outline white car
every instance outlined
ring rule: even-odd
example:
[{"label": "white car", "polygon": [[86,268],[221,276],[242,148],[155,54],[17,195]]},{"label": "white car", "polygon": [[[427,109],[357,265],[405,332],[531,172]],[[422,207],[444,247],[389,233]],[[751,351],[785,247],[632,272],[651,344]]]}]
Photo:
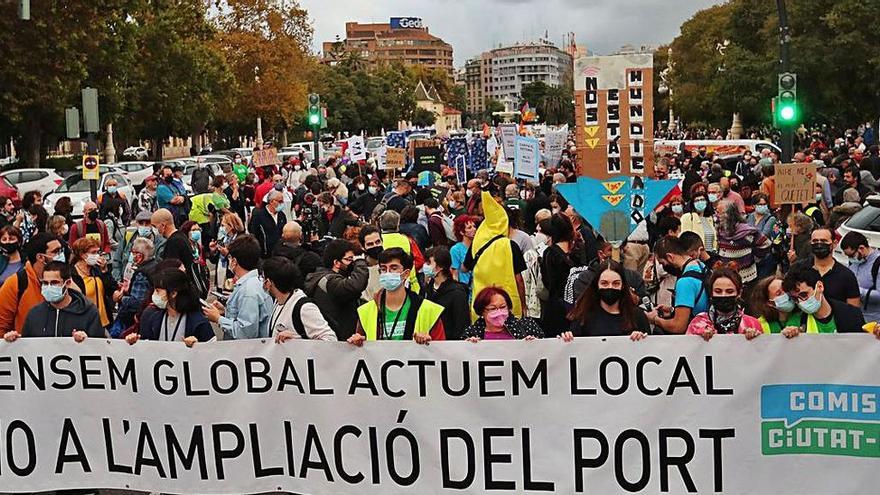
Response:
[{"label": "white car", "polygon": [[[80,166],[78,172],[64,179],[56,189],[44,197],[43,205],[49,214],[54,214],[54,206],[58,198],[65,196],[70,197],[73,207],[72,217],[81,219],[84,204],[90,200],[90,188],[89,181],[83,180]],[[110,179],[116,179],[119,191],[130,201],[135,197],[134,189],[125,172],[116,166],[100,165],[101,176],[97,186],[99,195],[104,189],[104,184]]]},{"label": "white car", "polygon": [[138,146],[133,146],[125,149],[122,154],[125,157],[136,160],[146,160],[150,154],[146,148]]},{"label": "white car", "polygon": [[44,196],[55,189],[64,179],[55,173],[54,169],[32,168],[11,170],[0,173],[0,175],[8,180],[22,195],[27,192],[32,191],[39,191]]},{"label": "white car", "polygon": [[126,172],[128,177],[131,182],[133,187],[138,191],[144,186],[144,182],[147,177],[154,175],[153,162],[143,161],[132,161],[128,162],[120,162],[113,165],[117,166],[120,169]]},{"label": "white car", "polygon": [[[837,230],[841,238],[851,231],[855,231],[864,235],[868,241],[870,248],[876,249],[880,249],[880,195],[872,195],[867,198],[865,206],[853,216],[844,222]],[[849,260],[840,248],[839,243],[834,253],[835,259],[846,266],[849,264]]]},{"label": "white car", "polygon": [[[197,157],[192,157],[188,158],[183,158],[176,160],[184,167],[183,178],[182,178],[185,187],[188,194],[192,194],[192,175],[198,166]],[[225,175],[220,163],[215,162],[207,162],[206,160],[205,164],[210,170],[214,177]]]}]

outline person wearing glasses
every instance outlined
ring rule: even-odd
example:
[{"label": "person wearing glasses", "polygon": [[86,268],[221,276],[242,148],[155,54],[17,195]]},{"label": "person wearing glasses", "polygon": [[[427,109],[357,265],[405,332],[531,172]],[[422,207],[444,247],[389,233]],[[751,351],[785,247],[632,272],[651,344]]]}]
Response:
[{"label": "person wearing glasses", "polygon": [[96,307],[88,301],[79,290],[71,289],[74,285],[71,276],[70,265],[62,262],[52,261],[43,269],[39,285],[44,301],[33,308],[27,315],[21,332],[11,331],[4,335],[6,342],[12,342],[21,337],[72,337],[77,342],[83,342],[87,337],[98,338],[104,337],[105,333]]},{"label": "person wearing glasses", "polygon": [[383,251],[378,255],[380,291],[376,295],[374,299],[360,306],[357,311],[358,321],[355,334],[348,338],[348,342],[356,346],[362,346],[365,341],[403,341],[412,340],[419,344],[426,344],[438,340],[445,340],[445,331],[441,317],[443,307],[420,296],[406,287],[406,282],[413,267],[413,258],[401,248],[394,247]]},{"label": "person wearing glasses", "polygon": [[474,299],[473,308],[478,316],[477,320],[464,331],[462,339],[474,343],[484,340],[524,340],[528,341],[544,338],[544,332],[533,318],[518,318],[510,311],[513,306],[510,295],[502,288],[491,286],[481,290]]},{"label": "person wearing glasses", "polygon": [[783,280],[783,288],[796,303],[803,314],[800,327],[801,333],[856,333],[861,332],[865,321],[861,310],[857,307],[826,296],[826,287],[818,271],[808,264],[796,263],[790,269]]},{"label": "person wearing glasses", "polygon": [[27,315],[31,309],[45,300],[41,292],[40,282],[45,268],[52,261],[64,261],[63,246],[57,238],[47,233],[39,233],[24,246],[23,250],[27,259],[23,269],[6,279],[0,288],[0,335],[13,330],[20,333]]}]

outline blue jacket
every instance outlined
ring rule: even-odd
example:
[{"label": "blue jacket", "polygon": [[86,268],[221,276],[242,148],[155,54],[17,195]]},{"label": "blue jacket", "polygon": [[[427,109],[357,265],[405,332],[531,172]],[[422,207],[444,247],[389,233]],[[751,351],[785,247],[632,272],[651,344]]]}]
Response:
[{"label": "blue jacket", "polygon": [[[141,337],[146,340],[160,340],[160,334],[166,311],[152,306],[145,309],[141,317],[139,333]],[[186,319],[184,327],[184,337],[195,336],[199,342],[206,342],[216,336],[210,323],[200,311],[194,311],[186,314]]]}]

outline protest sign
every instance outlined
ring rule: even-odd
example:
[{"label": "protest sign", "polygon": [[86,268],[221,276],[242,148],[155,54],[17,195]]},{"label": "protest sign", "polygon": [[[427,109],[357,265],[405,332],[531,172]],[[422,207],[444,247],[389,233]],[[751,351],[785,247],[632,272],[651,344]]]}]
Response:
[{"label": "protest sign", "polygon": [[470,145],[470,155],[469,166],[472,171],[476,172],[488,168],[488,153],[487,148],[488,144],[486,139],[481,137],[474,137]]},{"label": "protest sign", "polygon": [[363,137],[361,136],[354,136],[348,139],[348,152],[350,159],[355,162],[367,159],[367,152]]},{"label": "protest sign", "polygon": [[429,147],[416,147],[414,150],[414,168],[415,172],[428,171],[440,172],[441,161],[442,153],[440,148],[436,146],[431,146]]},{"label": "protest sign", "polygon": [[387,145],[382,145],[374,151],[374,157],[376,161],[376,165],[378,170],[383,170],[387,169]]},{"label": "protest sign", "polygon": [[465,137],[459,138],[451,138],[446,143],[446,161],[451,167],[455,164],[458,156],[464,157],[466,163],[468,161],[469,151],[467,141]]},{"label": "protest sign", "polygon": [[505,156],[512,158],[515,153],[514,147],[515,145],[515,139],[518,134],[517,130],[518,128],[516,124],[510,123],[504,123],[499,125],[502,146]]},{"label": "protest sign", "polygon": [[654,162],[653,143],[653,56],[649,54],[633,54],[631,55],[595,56],[578,58],[574,64],[575,107],[577,159],[581,176],[587,176],[601,179],[619,175],[652,175]]},{"label": "protest sign", "polygon": [[486,142],[486,151],[488,155],[494,157],[498,148],[498,141],[495,135],[491,135]]},{"label": "protest sign", "polygon": [[815,202],[816,170],[816,166],[811,163],[800,163],[796,164],[780,164],[775,167],[775,186],[774,201],[776,205],[787,204],[806,204]]},{"label": "protest sign", "polygon": [[547,167],[554,167],[559,164],[568,137],[569,129],[567,124],[556,130],[548,130],[545,135],[544,153],[544,159]]},{"label": "protest sign", "polygon": [[399,148],[392,148],[388,147],[386,151],[386,156],[385,161],[387,169],[403,169],[406,165],[406,150]]},{"label": "protest sign", "polygon": [[455,169],[457,182],[460,184],[466,184],[467,180],[467,164],[465,156],[459,155],[455,157],[454,165]]},{"label": "protest sign", "polygon": [[879,423],[875,363],[879,343],[870,335],[804,335],[791,341],[775,334],[747,342],[741,335],[717,335],[709,344],[696,336],[659,337],[633,344],[627,337],[562,341],[467,343],[367,343],[362,349],[341,343],[303,341],[279,345],[267,340],[201,343],[190,349],[181,344],[143,341],[131,346],[119,340],[22,339],[14,343],[0,342],[0,485],[6,493],[95,488],[136,490],[145,492],[239,494],[269,492],[325,494],[452,493],[747,493],[784,495],[862,493],[877,481]]},{"label": "protest sign", "polygon": [[540,144],[538,139],[529,137],[517,136],[515,142],[515,146],[514,175],[516,179],[524,179],[535,184],[539,184],[540,180],[539,170],[540,160]]},{"label": "protest sign", "polygon": [[278,157],[277,149],[273,148],[266,148],[254,152],[252,158],[252,165],[256,168],[276,165],[281,163]]}]

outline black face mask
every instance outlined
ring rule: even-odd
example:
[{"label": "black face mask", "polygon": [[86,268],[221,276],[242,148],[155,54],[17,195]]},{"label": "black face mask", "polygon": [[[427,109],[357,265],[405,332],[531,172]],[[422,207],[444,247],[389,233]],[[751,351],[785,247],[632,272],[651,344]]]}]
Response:
[{"label": "black face mask", "polygon": [[98,214],[97,210],[93,210],[89,212],[88,215],[89,220],[94,221],[98,219]]},{"label": "black face mask", "polygon": [[18,251],[19,247],[18,243],[14,242],[10,243],[0,243],[0,249],[8,255]]},{"label": "black face mask", "polygon": [[722,313],[730,313],[734,311],[737,307],[737,296],[712,296],[711,301],[713,307],[718,311]]},{"label": "black face mask", "polygon": [[682,270],[677,267],[678,266],[663,264],[663,268],[666,273],[675,277],[680,277],[682,274]]},{"label": "black face mask", "polygon": [[811,245],[811,250],[813,255],[820,259],[825,259],[831,255],[831,245],[823,243],[815,243]]},{"label": "black face mask", "polygon": [[607,288],[603,288],[598,290],[598,294],[601,301],[608,305],[612,305],[620,301],[624,292],[620,289]]},{"label": "black face mask", "polygon": [[380,246],[375,246],[365,250],[367,256],[373,259],[378,259],[378,257],[382,252],[384,247]]}]

